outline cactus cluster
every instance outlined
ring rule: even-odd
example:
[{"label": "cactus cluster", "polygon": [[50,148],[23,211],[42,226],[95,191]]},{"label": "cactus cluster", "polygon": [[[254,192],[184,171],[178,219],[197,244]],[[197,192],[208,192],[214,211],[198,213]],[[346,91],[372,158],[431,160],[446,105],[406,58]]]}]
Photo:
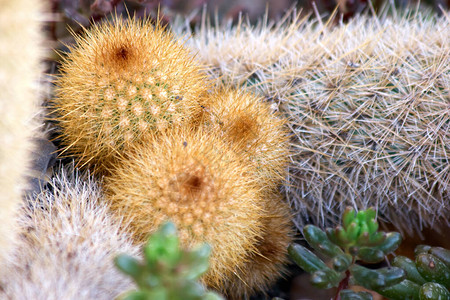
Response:
[{"label": "cactus cluster", "polygon": [[252,84],[255,90],[274,102],[288,119],[288,126],[292,135],[292,158],[289,164],[288,182],[284,185],[288,200],[295,212],[295,223],[299,229],[311,222],[322,227],[333,225],[348,205],[358,208],[376,207],[382,219],[409,233],[419,232],[424,225],[431,226],[439,222],[446,222],[445,218],[450,212],[448,203],[450,175],[449,162],[450,145],[449,122],[450,50],[448,40],[449,17],[445,15],[437,16],[414,10],[400,12],[390,6],[378,16],[361,15],[342,25],[333,15],[329,20],[313,20],[296,16],[286,17],[286,22],[252,27],[242,24],[236,27],[214,28],[203,26],[189,42],[192,48],[199,52],[199,59],[212,66],[212,74],[229,84]]},{"label": "cactus cluster", "polygon": [[136,284],[139,290],[129,292],[120,299],[135,300],[141,299],[179,300],[183,299],[188,300],[219,300],[223,298],[214,293],[205,291],[204,287],[197,282],[198,278],[208,269],[208,261],[211,250],[209,244],[204,244],[196,249],[192,250],[184,250],[180,248],[180,242],[177,235],[176,226],[170,222],[166,222],[160,226],[158,230],[149,237],[148,241],[143,250],[144,261],[142,263],[133,257],[126,254],[122,254],[115,258],[115,264],[122,272],[132,277]]},{"label": "cactus cluster", "polygon": [[[153,25],[147,20],[122,20],[117,16],[113,21],[97,25],[85,32],[83,37],[76,37],[77,45],[70,48],[71,52],[63,58],[60,77],[56,80],[57,93],[53,103],[53,115],[61,129],[60,138],[66,146],[62,153],[72,153],[81,165],[105,176],[104,189],[112,210],[128,224],[136,243],[141,243],[165,221],[170,220],[179,228],[182,247],[191,247],[206,241],[212,248],[210,268],[201,279],[203,283],[233,298],[238,299],[264,289],[282,274],[287,258],[287,246],[292,239],[289,209],[281,200],[277,190],[284,178],[289,153],[287,132],[283,127],[285,123],[262,98],[249,92],[213,83],[205,74],[190,54],[172,35],[158,24]],[[252,260],[261,262],[262,266],[253,266]]]},{"label": "cactus cluster", "polygon": [[344,300],[354,299],[371,300],[372,296],[367,292],[356,292],[348,288],[352,285],[358,285],[375,292],[389,299],[396,300],[410,299],[415,300],[448,299],[450,278],[450,251],[442,248],[421,245],[417,247],[415,252],[416,258],[415,262],[403,256],[395,257],[391,266],[374,269],[366,267],[358,263],[372,264],[381,262],[390,254],[394,252],[401,242],[401,235],[397,232],[386,233],[378,230],[375,211],[373,208],[356,213],[352,208],[347,208],[342,217],[342,225],[334,228],[327,228],[326,232],[313,225],[305,226],[303,233],[307,242],[316,252],[330,260],[330,266],[308,249],[298,244],[291,244],[288,251],[291,257],[298,265],[311,274],[311,281],[314,286],[327,289],[333,287],[338,287],[337,296]]}]

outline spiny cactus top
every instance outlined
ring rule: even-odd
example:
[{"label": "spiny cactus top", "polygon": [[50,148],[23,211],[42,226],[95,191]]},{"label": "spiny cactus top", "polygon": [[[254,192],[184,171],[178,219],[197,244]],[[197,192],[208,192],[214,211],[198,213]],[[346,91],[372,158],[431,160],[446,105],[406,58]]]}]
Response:
[{"label": "spiny cactus top", "polygon": [[146,134],[164,131],[165,129],[188,121],[193,116],[200,112],[201,108],[197,101],[206,91],[208,84],[200,66],[195,63],[188,50],[174,39],[173,35],[158,24],[154,26],[147,20],[130,19],[125,21],[116,16],[113,21],[95,25],[82,36],[76,36],[77,44],[63,60],[61,68],[61,75],[57,80],[57,96],[53,103],[55,116],[61,127],[61,136],[68,152],[79,156],[83,164],[97,165],[101,169],[109,165],[111,159]]},{"label": "spiny cactus top", "polygon": [[206,284],[219,290],[226,277],[236,274],[247,260],[249,255],[257,251],[255,245],[262,235],[262,219],[265,215],[264,200],[260,191],[260,186],[255,178],[251,165],[243,163],[235,153],[215,135],[187,132],[169,132],[161,135],[156,142],[149,141],[145,146],[138,145],[132,155],[115,166],[111,173],[105,180],[105,187],[111,203],[112,210],[122,215],[126,223],[130,222],[130,228],[137,240],[145,241],[150,233],[156,230],[158,226],[167,220],[173,221],[179,229],[180,240],[183,246],[190,247],[202,242],[207,242],[212,246],[211,267],[203,279]]},{"label": "spiny cactus top", "polygon": [[249,158],[250,162],[256,166],[259,178],[263,181],[266,186],[276,187],[285,176],[284,172],[287,167],[289,152],[287,131],[283,128],[285,121],[274,113],[269,104],[260,97],[252,93],[237,89],[226,88],[222,86],[215,89],[209,96],[205,98],[204,109],[205,126],[210,129],[214,130],[224,140],[234,145],[238,152],[243,156]]}]

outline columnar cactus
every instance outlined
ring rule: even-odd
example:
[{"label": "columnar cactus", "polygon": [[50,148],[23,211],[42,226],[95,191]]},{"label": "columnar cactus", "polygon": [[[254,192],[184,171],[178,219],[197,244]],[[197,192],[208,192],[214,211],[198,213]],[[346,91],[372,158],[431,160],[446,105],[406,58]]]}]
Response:
[{"label": "columnar cactus", "polygon": [[33,119],[37,117],[40,94],[37,88],[41,73],[40,64],[44,54],[43,47],[44,37],[39,20],[42,16],[44,8],[43,1],[29,0],[20,0],[16,1],[0,0],[0,111],[0,219],[2,223],[0,227],[0,273],[2,273],[2,264],[9,254],[15,239],[17,213],[19,208],[26,185],[26,178],[33,146],[31,139],[36,133]]},{"label": "columnar cactus", "polygon": [[61,69],[62,74],[56,79],[57,89],[57,97],[53,100],[54,116],[61,128],[61,138],[67,147],[62,151],[78,156],[81,165],[89,164],[99,171],[106,171],[116,157],[124,155],[125,149],[140,140],[143,135],[153,134],[190,122],[191,118],[202,112],[198,100],[203,97],[208,87],[208,83],[201,69],[187,49],[159,24],[152,25],[149,20],[123,20],[118,16],[111,21],[96,25],[91,30],[86,30],[83,37],[76,36],[77,45],[70,48],[70,53],[63,57]]},{"label": "columnar cactus", "polygon": [[212,66],[211,71],[226,84],[252,84],[256,90],[279,106],[280,111],[288,117],[288,126],[292,134],[292,154],[289,169],[288,182],[285,186],[287,198],[295,212],[295,222],[299,229],[310,222],[323,227],[333,224],[349,204],[358,209],[376,206],[381,218],[392,223],[398,228],[412,233],[445,219],[450,214],[449,197],[450,170],[448,166],[450,160],[449,107],[450,65],[448,36],[449,16],[428,15],[422,11],[397,12],[389,6],[390,13],[380,12],[381,17],[361,15],[343,24],[293,16],[284,23],[255,27],[245,26],[217,28],[202,27],[189,42],[198,53],[201,61]]}]

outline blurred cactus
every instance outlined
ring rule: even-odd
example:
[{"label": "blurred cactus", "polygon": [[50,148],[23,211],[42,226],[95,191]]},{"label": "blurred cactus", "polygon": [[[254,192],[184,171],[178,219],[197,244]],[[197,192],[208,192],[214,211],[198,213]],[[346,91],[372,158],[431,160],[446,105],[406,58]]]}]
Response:
[{"label": "blurred cactus", "polygon": [[150,236],[148,241],[143,250],[144,258],[144,262],[140,262],[131,256],[124,254],[119,255],[115,260],[116,266],[124,273],[132,277],[138,287],[137,291],[128,292],[122,299],[131,300],[158,299],[162,300],[166,299],[177,300],[175,299],[192,300],[219,300],[223,298],[212,292],[207,292],[203,286],[196,281],[201,275],[207,271],[209,265],[208,261],[211,249],[208,244],[204,244],[196,249],[191,251],[180,249],[180,244],[175,225],[169,221],[160,226],[159,230]]},{"label": "blurred cactus", "polygon": [[19,209],[24,192],[28,188],[26,177],[30,175],[30,164],[33,150],[35,146],[32,139],[37,133],[36,129],[37,125],[36,118],[39,113],[38,105],[41,99],[41,94],[37,84],[41,76],[41,63],[44,56],[43,44],[45,37],[42,30],[42,19],[45,9],[45,1],[38,1],[26,0],[14,1],[0,0],[0,135],[1,144],[0,149],[0,219],[2,223],[0,227],[0,274],[5,270],[1,265],[8,259],[17,237],[16,232],[18,228],[17,221]]},{"label": "blurred cactus", "polygon": [[335,228],[327,228],[326,233],[314,225],[308,225],[304,227],[303,234],[307,242],[317,253],[330,259],[331,267],[312,252],[302,246],[295,244],[289,246],[288,251],[292,259],[307,272],[312,273],[311,281],[314,286],[324,288],[338,287],[337,295],[342,300],[372,299],[371,294],[366,292],[355,292],[348,289],[349,284],[355,284],[374,291],[387,298],[395,300],[414,299],[449,299],[450,275],[450,251],[439,247],[419,246],[415,250],[416,258],[415,262],[403,256],[397,256],[393,261],[393,266],[376,269],[370,269],[355,263],[359,261],[366,263],[376,263],[380,262],[397,248],[401,242],[401,235],[397,232],[386,233],[378,230],[375,210],[371,208],[357,213],[352,208],[347,208],[342,217],[342,225]]}]

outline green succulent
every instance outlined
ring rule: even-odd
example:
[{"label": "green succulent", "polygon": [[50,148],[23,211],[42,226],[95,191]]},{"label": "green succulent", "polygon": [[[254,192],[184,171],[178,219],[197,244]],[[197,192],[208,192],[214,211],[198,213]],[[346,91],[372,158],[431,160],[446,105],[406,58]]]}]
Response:
[{"label": "green succulent", "polygon": [[206,272],[209,266],[209,257],[211,250],[210,245],[204,244],[194,250],[186,250],[180,249],[179,241],[175,224],[168,222],[161,226],[159,230],[150,236],[148,241],[143,250],[144,261],[142,262],[126,254],[122,254],[116,257],[115,262],[116,266],[124,273],[130,276],[136,283],[138,290],[126,293],[121,299],[125,300],[150,300],[154,299],[167,300],[219,300],[223,298],[213,292],[209,292],[197,281],[202,274]]},{"label": "green succulent", "polygon": [[416,260],[414,261],[402,256],[395,257],[391,266],[377,269],[370,269],[355,262],[359,261],[365,263],[379,263],[389,254],[396,250],[401,242],[401,235],[397,232],[386,233],[378,230],[379,226],[376,220],[376,211],[371,208],[357,213],[351,208],[347,208],[342,217],[342,225],[335,228],[328,228],[324,231],[315,226],[308,225],[303,228],[303,235],[310,246],[319,254],[329,259],[331,265],[328,265],[315,254],[307,248],[297,244],[291,244],[288,249],[291,258],[302,268],[311,274],[311,283],[318,288],[325,288],[338,287],[338,293],[341,300],[368,300],[373,298],[369,292],[357,292],[347,289],[350,284],[356,284],[376,292],[389,299],[397,300],[450,300],[450,250],[422,245],[418,246],[415,251]]}]

